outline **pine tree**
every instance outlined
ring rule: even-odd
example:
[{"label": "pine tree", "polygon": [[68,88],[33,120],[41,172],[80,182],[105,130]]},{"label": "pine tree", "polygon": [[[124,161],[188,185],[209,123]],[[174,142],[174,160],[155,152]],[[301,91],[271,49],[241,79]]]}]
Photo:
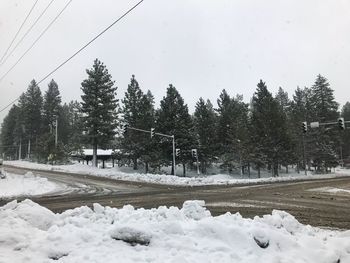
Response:
[{"label": "pine tree", "polygon": [[[157,112],[156,131],[166,134],[175,136],[176,144],[176,148],[179,148],[181,153],[177,160],[179,160],[183,167],[183,176],[186,176],[186,164],[192,161],[191,150],[193,148],[197,148],[195,138],[193,122],[188,112],[188,107],[179,93],[171,83],[167,89],[167,93],[160,103],[160,108]],[[171,140],[162,138],[161,138],[163,153],[163,158],[167,161],[172,160],[172,147]],[[172,174],[174,174],[174,169],[172,169]]]},{"label": "pine tree", "polygon": [[[341,154],[342,159],[347,159],[349,162],[350,156],[350,133],[348,129],[350,124],[348,123],[345,124],[347,130],[343,131],[340,131],[341,135]],[[341,117],[343,117],[345,121],[350,121],[350,102],[346,102],[342,108],[341,115]]]},{"label": "pine tree", "polygon": [[52,79],[48,85],[48,89],[45,93],[44,97],[43,110],[43,120],[44,130],[47,131],[51,126],[51,130],[55,124],[56,120],[59,116],[61,111],[61,98],[57,83]]},{"label": "pine tree", "polygon": [[291,137],[292,142],[294,146],[293,156],[295,157],[295,161],[297,164],[297,171],[299,172],[302,165],[305,170],[307,162],[304,164],[304,157],[306,158],[308,155],[304,156],[304,145],[307,134],[304,134],[302,128],[302,122],[310,122],[311,118],[310,116],[312,113],[310,109],[309,97],[310,91],[308,88],[300,89],[302,88],[297,87],[293,96],[293,100],[291,101],[290,108],[290,116],[289,120],[290,124],[289,126]]},{"label": "pine tree", "polygon": [[[142,114],[141,109],[141,100],[143,96],[143,93],[134,75],[133,74],[130,83],[124,97],[122,101],[123,105],[122,111],[123,115],[123,123],[128,127],[130,127],[142,129],[144,127],[140,127],[141,118]],[[122,141],[122,147],[124,151],[124,154],[130,156],[133,162],[133,166],[134,170],[138,170],[138,158],[140,158],[143,149],[143,145],[141,142],[142,138],[146,137],[146,134],[130,129],[129,129],[124,133],[124,137]]]},{"label": "pine tree", "polygon": [[19,109],[17,105],[13,105],[9,112],[4,119],[2,125],[1,124],[0,143],[0,153],[5,155],[6,158],[15,159],[17,158],[17,154],[18,147],[15,136],[14,131],[16,127],[16,122],[18,118],[19,113]]},{"label": "pine tree", "polygon": [[230,172],[233,168],[237,168],[243,172],[244,170],[245,162],[249,166],[247,142],[248,112],[248,105],[243,102],[243,98],[240,94],[233,98],[230,97],[225,90],[223,90],[218,100],[218,132],[217,130],[218,138],[218,144],[220,149],[219,153],[223,162],[223,166],[228,168]]},{"label": "pine tree", "polygon": [[288,165],[296,163],[297,157],[295,153],[295,149],[296,145],[292,139],[293,135],[293,131],[294,125],[292,121],[291,105],[291,101],[289,100],[288,93],[284,91],[280,86],[278,92],[275,97],[275,98],[279,105],[281,113],[283,114],[286,121],[287,131],[287,137],[290,138],[290,144],[288,150],[288,152],[282,156],[281,160],[281,164],[285,166],[286,167],[286,171],[288,174]]},{"label": "pine tree", "polygon": [[290,104],[289,98],[288,97],[288,93],[284,91],[281,87],[279,87],[278,92],[275,97],[278,103],[284,112],[287,114]]},{"label": "pine tree", "polygon": [[113,138],[116,133],[117,123],[117,113],[118,101],[116,98],[116,87],[114,87],[114,82],[105,65],[97,59],[96,59],[91,70],[87,69],[88,78],[81,83],[83,93],[82,97],[81,110],[84,116],[83,118],[85,135],[86,139],[91,143],[93,150],[93,165],[97,168],[97,146],[106,147]]},{"label": "pine tree", "polygon": [[[154,128],[154,101],[153,96],[149,90],[145,95],[141,90],[137,81],[133,75],[123,100],[123,106],[122,110],[123,116],[123,121],[126,126],[150,131],[153,126]],[[128,129],[124,135],[122,142],[122,147],[125,155],[130,156],[133,161],[135,171],[138,167],[137,165],[140,158],[144,161],[146,173],[148,172],[148,166],[152,155],[150,135],[139,131]]]},{"label": "pine tree", "polygon": [[251,138],[257,149],[257,154],[261,156],[265,156],[268,163],[272,168],[273,175],[278,177],[278,168],[282,161],[284,156],[290,148],[290,138],[288,137],[286,119],[277,101],[272,96],[268,90],[264,82],[261,79],[257,86],[258,87],[253,97],[252,101],[251,124],[252,133],[253,137]]},{"label": "pine tree", "polygon": [[[43,98],[40,89],[37,84],[35,80],[32,80],[26,92],[20,97],[18,105],[20,109],[20,115],[17,127],[18,133],[22,133],[21,138],[22,142],[25,141],[27,142],[27,154],[29,158],[32,150],[37,153],[38,147],[37,143],[42,133],[42,116]],[[36,157],[39,158],[39,157],[36,153]]]},{"label": "pine tree", "polygon": [[[61,103],[61,98],[57,83],[52,79],[48,85],[48,88],[44,95],[43,107],[42,126],[42,133],[38,141],[39,147],[38,151],[39,159],[45,162],[49,159],[52,163],[58,161],[59,157],[63,157],[63,153],[57,149],[60,148],[56,144],[56,126],[60,127],[62,123],[61,114],[63,113]],[[61,139],[61,134],[59,131],[57,134],[59,139]],[[61,131],[62,129],[57,130]]]},{"label": "pine tree", "polygon": [[59,129],[62,129],[60,133],[63,141],[66,145],[66,149],[67,153],[80,153],[84,144],[83,131],[83,117],[80,103],[76,101],[72,101],[67,104],[63,106],[63,114],[60,115],[65,119],[60,122],[64,124],[59,126]]},{"label": "pine tree", "polygon": [[215,160],[216,142],[216,137],[217,117],[210,100],[204,101],[201,97],[196,105],[194,116],[194,120],[196,132],[198,136],[199,146],[198,151],[199,161],[200,159],[202,173],[206,173],[208,166]]},{"label": "pine tree", "polygon": [[[328,127],[324,125],[319,128],[309,131],[307,145],[313,145],[309,149],[309,155],[316,170],[320,172],[327,172],[328,168],[336,166],[338,157],[337,149],[339,148],[339,134],[337,131],[336,127]],[[311,95],[310,98],[310,103],[312,111],[312,121],[318,121],[323,123],[336,120],[339,116],[338,109],[339,104],[334,99],[334,92],[331,88],[326,78],[320,75],[318,75],[314,84],[310,90]]]},{"label": "pine tree", "polygon": [[[154,98],[152,94],[149,90],[143,95],[140,102],[142,115],[140,122],[140,126],[146,130],[150,130],[155,127],[155,119]],[[143,151],[140,156],[141,160],[145,163],[145,172],[148,173],[149,169],[149,163],[153,166],[157,163],[157,159],[159,159],[159,153],[158,146],[153,139],[147,136],[142,139],[143,146]]]}]

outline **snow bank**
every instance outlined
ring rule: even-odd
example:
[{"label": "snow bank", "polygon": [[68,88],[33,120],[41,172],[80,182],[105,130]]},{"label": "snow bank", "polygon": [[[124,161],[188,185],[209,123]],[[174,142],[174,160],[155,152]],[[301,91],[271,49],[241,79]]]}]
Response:
[{"label": "snow bank", "polygon": [[215,185],[240,184],[250,184],[266,182],[277,182],[292,181],[304,179],[308,180],[326,178],[332,178],[340,176],[350,176],[350,171],[347,173],[342,170],[334,174],[312,175],[311,174],[307,176],[300,174],[292,174],[279,177],[273,177],[254,179],[249,179],[235,178],[228,175],[219,174],[218,175],[195,177],[182,177],[169,175],[153,174],[129,173],[122,172],[118,168],[106,169],[101,169],[82,164],[62,165],[52,165],[40,164],[24,161],[5,161],[5,164],[25,168],[41,170],[48,170],[60,172],[64,172],[106,177],[113,179],[120,180],[152,183],[157,184],[161,184],[182,186]]},{"label": "snow bank", "polygon": [[350,231],[329,231],[300,224],[294,217],[284,211],[275,211],[270,215],[248,219],[243,218],[238,214],[230,214],[214,217],[205,209],[203,201],[186,201],[181,209],[174,207],[160,207],[156,209],[135,209],[130,205],[117,209],[94,204],[93,209],[82,207],[59,214],[55,214],[29,200],[18,203],[14,201],[0,208],[0,262],[8,263],[31,262],[52,262],[57,259],[61,262],[160,262],[180,263],[193,262],[294,262],[314,262],[321,263],[350,262]]},{"label": "snow bank", "polygon": [[7,198],[17,196],[30,196],[41,195],[59,191],[63,190],[63,186],[49,181],[45,178],[33,175],[33,173],[29,172],[24,175],[19,175],[8,173],[6,174],[6,178],[0,180],[0,198]]}]

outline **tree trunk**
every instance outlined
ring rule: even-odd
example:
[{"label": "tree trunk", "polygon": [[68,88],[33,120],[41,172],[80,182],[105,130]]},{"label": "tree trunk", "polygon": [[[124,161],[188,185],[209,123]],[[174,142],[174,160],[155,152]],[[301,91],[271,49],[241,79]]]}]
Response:
[{"label": "tree trunk", "polygon": [[287,164],[286,166],[286,171],[287,175],[289,173],[289,169]]},{"label": "tree trunk", "polygon": [[181,164],[183,165],[183,175],[185,178],[186,174],[186,168],[185,163]]},{"label": "tree trunk", "polygon": [[114,169],[115,165],[115,160],[116,159],[112,158],[112,166]]},{"label": "tree trunk", "polygon": [[250,179],[251,173],[250,164],[248,161],[248,176]]},{"label": "tree trunk", "polygon": [[93,158],[92,163],[94,167],[97,167],[97,144],[96,140],[94,140],[93,145]]},{"label": "tree trunk", "polygon": [[148,162],[145,162],[145,173],[147,174],[149,170],[149,166]]},{"label": "tree trunk", "polygon": [[279,175],[279,167],[278,163],[274,163],[273,166],[273,175],[274,177],[278,177]]},{"label": "tree trunk", "polygon": [[175,162],[171,161],[171,175],[175,175],[174,170],[174,163]]},{"label": "tree trunk", "polygon": [[261,175],[260,166],[257,167],[258,171],[258,178],[261,178]]},{"label": "tree trunk", "polygon": [[137,158],[135,156],[133,159],[133,170],[137,170],[138,168],[137,162]]},{"label": "tree trunk", "polygon": [[102,161],[103,163],[102,167],[104,170],[105,166],[105,160],[103,159]]}]

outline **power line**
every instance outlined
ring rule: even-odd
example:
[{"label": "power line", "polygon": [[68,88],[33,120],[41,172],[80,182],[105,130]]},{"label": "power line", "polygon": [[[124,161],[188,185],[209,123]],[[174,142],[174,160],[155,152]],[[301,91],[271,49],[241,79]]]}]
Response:
[{"label": "power line", "polygon": [[[40,80],[37,84],[38,85],[48,78],[51,75],[67,63],[82,51],[86,48],[93,42],[97,39],[112,27],[121,20],[125,17],[143,2],[145,0],[140,0],[140,1],[129,9],[122,15],[111,24],[103,30],[97,35],[93,38],[86,44],[72,55],[60,64],[53,70]],[[2,112],[18,100],[19,100],[20,97],[18,97],[10,103],[5,107],[0,110],[0,114]],[[0,80],[1,82],[1,78]]]},{"label": "power line", "polygon": [[54,23],[73,0],[69,0],[65,6],[63,8],[58,14],[49,24],[42,32],[39,36],[32,44],[22,55],[8,71],[0,78],[0,83],[12,70],[12,69],[16,67],[16,66],[23,58],[35,45],[47,31]]},{"label": "power line", "polygon": [[38,22],[46,12],[47,10],[51,5],[54,1],[55,0],[51,0],[49,3],[42,12],[37,18],[31,26],[22,37],[17,43],[10,53],[11,54],[8,54],[6,58],[1,62],[0,66],[2,66],[13,53],[16,49],[21,43],[24,39],[31,31]]},{"label": "power line", "polygon": [[14,37],[10,43],[10,44],[3,55],[0,60],[1,63],[14,42],[22,28],[32,12],[38,1],[39,0],[36,0],[31,8],[29,12],[22,23],[20,27],[16,33]]}]

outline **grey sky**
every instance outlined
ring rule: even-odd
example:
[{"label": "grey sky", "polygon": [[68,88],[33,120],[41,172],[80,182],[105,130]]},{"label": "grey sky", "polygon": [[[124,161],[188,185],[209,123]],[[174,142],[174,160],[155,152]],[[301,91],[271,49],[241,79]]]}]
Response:
[{"label": "grey sky", "polygon": [[[98,58],[105,63],[119,88],[118,97],[122,98],[133,73],[143,90],[150,89],[155,96],[157,106],[165,93],[166,88],[170,82],[178,89],[192,112],[196,102],[200,96],[211,99],[215,106],[219,94],[224,87],[231,95],[242,94],[247,102],[254,92],[259,79],[263,79],[274,94],[281,85],[291,96],[297,86],[311,86],[319,73],[327,77],[335,92],[336,100],[342,104],[350,99],[350,79],[349,75],[350,63],[350,1],[346,0],[282,0],[146,0],[137,9],[103,36],[52,76],[58,84],[64,101],[81,98],[80,83],[86,76],[85,69],[91,67],[94,59]],[[138,1],[104,0],[74,0],[59,19],[15,69],[0,84],[0,104],[1,108],[25,91],[31,79],[40,79]],[[0,56],[4,53],[9,43],[35,0],[0,0]],[[65,4],[69,0],[56,0],[47,13],[10,59],[0,69],[0,77],[13,64]],[[40,0],[22,33],[28,28],[50,0]],[[46,91],[48,80],[41,87],[42,91]],[[0,113],[0,123],[6,113]]]}]

